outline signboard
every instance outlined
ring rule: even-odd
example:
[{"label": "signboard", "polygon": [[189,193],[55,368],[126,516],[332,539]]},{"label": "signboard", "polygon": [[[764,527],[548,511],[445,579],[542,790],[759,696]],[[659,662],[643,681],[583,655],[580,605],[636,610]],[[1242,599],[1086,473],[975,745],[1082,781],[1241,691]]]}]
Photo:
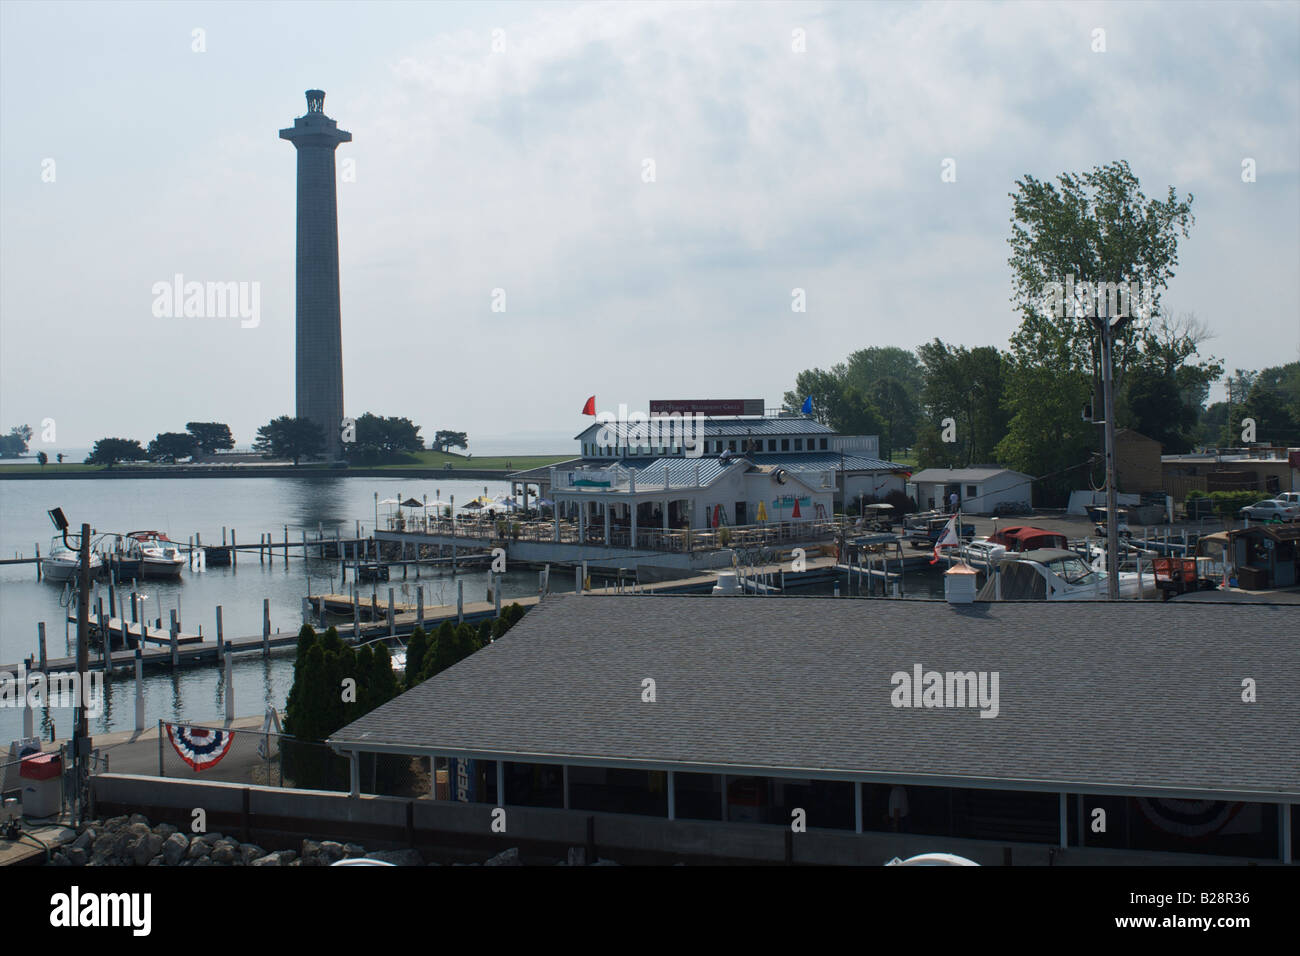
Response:
[{"label": "signboard", "polygon": [[476,783],[476,770],[475,761],[471,759],[449,758],[449,775],[452,799],[461,802],[477,802]]},{"label": "signboard", "polygon": [[760,399],[750,400],[652,400],[649,404],[650,415],[679,413],[686,414],[702,414],[710,416],[763,416],[765,412],[764,400]]}]

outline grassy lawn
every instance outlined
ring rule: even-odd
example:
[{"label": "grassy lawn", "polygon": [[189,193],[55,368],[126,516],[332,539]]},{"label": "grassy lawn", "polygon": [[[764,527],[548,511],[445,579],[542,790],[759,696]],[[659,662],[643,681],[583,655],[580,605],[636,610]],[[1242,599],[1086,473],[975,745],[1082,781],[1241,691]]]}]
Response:
[{"label": "grassy lawn", "polygon": [[68,462],[61,464],[51,461],[48,465],[42,466],[35,462],[15,464],[0,464],[0,475],[12,473],[44,473],[65,472],[90,472],[103,470],[104,466],[100,465],[87,465],[83,463],[74,463]]}]

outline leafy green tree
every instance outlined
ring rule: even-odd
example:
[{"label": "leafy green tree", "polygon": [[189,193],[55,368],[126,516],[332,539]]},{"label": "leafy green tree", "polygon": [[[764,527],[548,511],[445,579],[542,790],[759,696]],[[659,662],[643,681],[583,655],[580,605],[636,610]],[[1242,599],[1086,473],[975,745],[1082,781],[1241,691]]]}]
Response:
[{"label": "leafy green tree", "polygon": [[[961,467],[994,461],[996,446],[1006,434],[1009,417],[1004,404],[1006,369],[1005,357],[994,347],[968,349],[963,346],[950,346],[937,339],[916,349],[925,370],[925,384],[922,395],[930,419],[918,440],[917,453],[920,467]],[[941,424],[946,417],[953,420],[956,442],[943,442]]]},{"label": "leafy green tree", "polygon": [[[1008,433],[998,445],[998,455],[1011,467],[1045,478],[1040,488],[1049,503],[1060,503],[1070,488],[1080,486],[1080,467],[1100,441],[1095,428],[1080,421],[1080,408],[1091,403],[1100,368],[1100,339],[1091,321],[1076,314],[1074,303],[1051,297],[1051,284],[1082,283],[1138,282],[1149,294],[1150,318],[1160,317],[1160,298],[1177,265],[1178,233],[1186,237],[1192,224],[1191,195],[1180,201],[1171,186],[1165,200],[1148,200],[1126,162],[1117,161],[1082,174],[1065,173],[1058,177],[1059,186],[1025,175],[1011,195],[1013,209],[1010,264],[1013,278],[1013,301],[1022,315],[1019,329],[1012,335],[1007,373],[1007,409],[1012,415]],[[1143,362],[1151,331],[1131,322],[1117,335],[1113,359],[1118,389],[1129,366]]]},{"label": "leafy green tree", "polygon": [[917,429],[921,420],[921,395],[924,383],[922,366],[914,352],[892,346],[863,348],[850,355],[845,366],[844,382],[869,400],[883,428],[880,432],[882,456],[888,459],[895,450],[912,447],[917,438]]},{"label": "leafy green tree", "polygon": [[847,366],[841,363],[828,372],[820,369],[805,370],[796,376],[796,390],[785,393],[784,400],[787,408],[801,408],[805,397],[812,397],[812,418],[833,428],[842,434],[880,435],[881,431],[880,419],[877,411],[863,393],[846,382]]},{"label": "leafy green tree", "polygon": [[235,445],[229,426],[223,423],[209,422],[188,422],[185,427],[193,437],[199,449],[205,454],[210,454],[217,450],[226,450],[233,449]]},{"label": "leafy green tree", "polygon": [[434,443],[435,449],[445,452],[449,452],[451,448],[467,448],[467,433],[450,430],[440,430],[435,433]]},{"label": "leafy green tree", "polygon": [[1288,365],[1266,368],[1255,375],[1240,414],[1234,414],[1235,421],[1227,424],[1237,432],[1235,444],[1240,444],[1240,421],[1247,417],[1255,419],[1257,442],[1283,446],[1300,444],[1300,361]]},{"label": "leafy green tree", "polygon": [[369,702],[371,709],[381,706],[396,697],[400,691],[388,649],[382,644],[375,644],[371,663],[369,687]]},{"label": "leafy green tree", "polygon": [[414,630],[406,648],[405,675],[407,688],[413,687],[417,683],[430,647],[429,638],[422,627],[417,626]]},{"label": "leafy green tree", "polygon": [[85,464],[101,464],[110,467],[119,462],[144,460],[148,457],[145,450],[138,441],[115,438],[103,438],[96,442],[90,454],[85,460]]},{"label": "leafy green tree", "polygon": [[372,463],[410,460],[409,453],[423,450],[423,440],[419,433],[420,427],[406,418],[377,416],[368,412],[356,419],[355,441],[345,446],[349,459],[358,463]]},{"label": "leafy green tree", "polygon": [[27,425],[12,427],[8,435],[0,436],[0,458],[15,458],[27,453],[28,445],[32,435],[32,429]]},{"label": "leafy green tree", "polygon": [[165,461],[174,462],[178,459],[192,456],[199,449],[193,435],[186,433],[170,433],[160,433],[150,443],[147,450],[148,458],[153,461]]},{"label": "leafy green tree", "polygon": [[45,451],[40,451],[37,455],[37,460],[39,464],[43,467],[48,463],[48,455]]},{"label": "leafy green tree", "polygon": [[326,437],[322,429],[309,419],[280,416],[258,429],[257,437],[252,446],[253,451],[265,454],[274,458],[290,458],[296,467],[301,458],[320,454],[325,447]]}]

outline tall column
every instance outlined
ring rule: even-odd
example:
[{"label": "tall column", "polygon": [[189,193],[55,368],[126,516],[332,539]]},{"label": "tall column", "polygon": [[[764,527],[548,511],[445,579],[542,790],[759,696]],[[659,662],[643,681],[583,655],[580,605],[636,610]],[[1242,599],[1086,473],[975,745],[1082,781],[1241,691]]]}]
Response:
[{"label": "tall column", "polygon": [[310,90],[306,92],[308,112],[294,121],[294,127],[280,130],[279,137],[292,142],[297,151],[296,330],[296,417],[310,419],[325,432],[325,457],[330,460],[341,458],[341,425],[343,417],[343,386],[336,180],[334,156],[338,144],[352,141],[351,133],[337,129],[337,123],[323,114],[324,91]]}]

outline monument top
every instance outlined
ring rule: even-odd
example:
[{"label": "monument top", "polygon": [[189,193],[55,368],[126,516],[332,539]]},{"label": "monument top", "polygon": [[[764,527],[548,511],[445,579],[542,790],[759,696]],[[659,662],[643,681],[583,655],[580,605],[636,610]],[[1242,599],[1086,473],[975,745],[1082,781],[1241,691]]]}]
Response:
[{"label": "monument top", "polygon": [[323,102],[325,95],[325,91],[313,89],[305,92],[309,113],[323,113]]}]

